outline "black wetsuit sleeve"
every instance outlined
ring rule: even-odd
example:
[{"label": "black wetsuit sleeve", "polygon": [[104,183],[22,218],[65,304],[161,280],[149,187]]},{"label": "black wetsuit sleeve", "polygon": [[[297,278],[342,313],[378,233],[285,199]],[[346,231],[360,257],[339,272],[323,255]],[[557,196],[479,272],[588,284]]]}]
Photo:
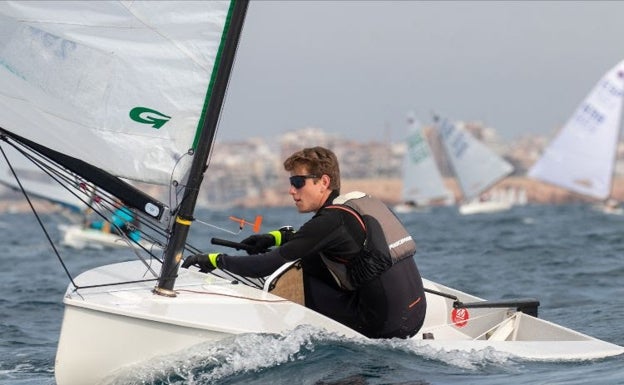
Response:
[{"label": "black wetsuit sleeve", "polygon": [[319,258],[318,253],[341,243],[345,233],[343,226],[344,220],[339,210],[323,209],[301,227],[285,244],[266,253],[253,255],[233,255],[221,254],[218,260],[218,267],[235,274],[250,277],[264,277],[269,275],[286,262],[298,259]]},{"label": "black wetsuit sleeve", "polygon": [[341,210],[324,208],[320,211],[309,221],[304,224],[292,237],[288,242],[278,249],[281,256],[287,260],[318,258],[319,252],[324,252],[332,254],[341,254],[347,252],[353,252],[354,240],[353,242],[351,227],[345,222],[355,221],[351,214],[346,213]]},{"label": "black wetsuit sleeve", "polygon": [[218,268],[222,269],[241,276],[256,278],[264,277],[269,275],[287,261],[282,258],[279,253],[279,249],[274,249],[266,253],[250,255],[236,255],[220,254],[217,263]]}]

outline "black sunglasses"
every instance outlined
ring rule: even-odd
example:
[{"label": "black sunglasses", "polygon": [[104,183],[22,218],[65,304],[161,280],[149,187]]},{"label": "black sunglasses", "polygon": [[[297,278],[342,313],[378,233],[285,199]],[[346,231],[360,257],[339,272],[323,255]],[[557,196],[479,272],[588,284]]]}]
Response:
[{"label": "black sunglasses", "polygon": [[298,189],[302,188],[305,184],[306,179],[315,178],[319,178],[315,175],[294,175],[289,178],[290,182],[290,183],[294,188]]}]

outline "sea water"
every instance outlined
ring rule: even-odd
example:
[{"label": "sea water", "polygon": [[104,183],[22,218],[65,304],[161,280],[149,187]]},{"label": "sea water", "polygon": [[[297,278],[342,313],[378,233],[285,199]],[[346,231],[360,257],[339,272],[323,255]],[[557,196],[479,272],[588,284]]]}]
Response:
[{"label": "sea water", "polygon": [[[604,214],[587,205],[530,205],[495,214],[462,216],[452,206],[399,216],[418,243],[416,260],[423,277],[489,300],[533,296],[540,300],[539,317],[616,344],[624,345],[624,216]],[[573,362],[546,362],[522,360],[491,350],[469,353],[442,353],[401,340],[358,341],[340,338],[303,326],[286,335],[254,334],[239,335],[219,344],[201,344],[172,356],[153,360],[126,372],[115,380],[116,384],[394,384],[507,384],[624,384],[624,356]],[[69,278],[32,213],[0,214],[0,236],[2,268],[0,272],[0,385],[54,384],[54,362],[63,309],[62,300]],[[193,224],[190,239],[203,250],[225,251],[210,244],[210,237],[239,240],[252,233],[247,226],[240,231],[237,225],[228,220],[229,214],[253,221],[256,215],[263,215],[262,231],[269,231],[283,225],[300,226],[309,216],[298,214],[294,208],[235,210],[219,212],[200,210],[196,217],[209,225]],[[111,250],[72,250],[57,245],[56,249],[71,276],[92,267],[128,259],[126,252]],[[41,216],[51,241],[58,242],[57,225],[67,221],[60,213]]]}]

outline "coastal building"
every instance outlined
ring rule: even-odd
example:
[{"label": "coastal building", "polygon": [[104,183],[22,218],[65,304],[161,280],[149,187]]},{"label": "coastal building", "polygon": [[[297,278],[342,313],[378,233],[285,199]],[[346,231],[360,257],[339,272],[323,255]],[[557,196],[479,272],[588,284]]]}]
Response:
[{"label": "coastal building", "polygon": [[[209,161],[210,172],[205,174],[204,185],[197,205],[217,209],[235,206],[287,206],[292,204],[288,191],[287,173],[283,169],[283,160],[292,153],[302,148],[319,145],[331,148],[340,160],[342,181],[344,189],[362,189],[375,194],[390,203],[400,200],[403,156],[408,148],[403,141],[392,142],[360,142],[352,138],[346,139],[317,127],[306,127],[283,133],[279,138],[273,138],[269,141],[262,138],[249,138],[243,141],[216,143]],[[530,201],[545,203],[551,201],[559,203],[576,199],[568,193],[525,178],[526,171],[539,157],[549,138],[540,136],[526,135],[510,143],[502,143],[494,129],[479,122],[459,122],[473,135],[511,163],[515,169],[514,174],[500,182],[500,189],[527,189]],[[442,154],[442,146],[431,127],[425,127],[424,131],[438,165],[450,188],[454,186],[451,171]],[[624,178],[624,144],[619,144],[615,175]],[[3,200],[20,198],[15,192],[5,189],[0,191]],[[615,190],[624,193],[624,189],[616,186]],[[175,202],[165,202],[175,206]]]}]

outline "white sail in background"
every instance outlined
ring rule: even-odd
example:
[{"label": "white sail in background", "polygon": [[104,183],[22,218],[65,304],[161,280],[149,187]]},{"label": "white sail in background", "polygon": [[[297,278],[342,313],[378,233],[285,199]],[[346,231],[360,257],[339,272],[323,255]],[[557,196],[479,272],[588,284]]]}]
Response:
[{"label": "white sail in background", "polygon": [[469,201],[476,198],[498,181],[512,172],[514,168],[507,162],[474,137],[462,127],[452,123],[445,119],[438,126],[440,134],[448,159],[452,166],[463,196],[463,201]]},{"label": "white sail in background", "polygon": [[624,96],[624,61],[621,61],[601,78],[547,148],[541,158],[533,166],[527,174],[531,177],[559,186],[577,193],[599,199],[606,199],[610,196],[618,140],[620,132],[622,111]]},{"label": "white sail in background", "polygon": [[116,176],[152,183],[168,184],[173,180],[183,180],[191,163],[184,156],[193,146],[213,69],[230,2],[90,1],[81,2],[17,1],[0,3],[0,127],[52,149],[101,168]]},{"label": "white sail in background", "polygon": [[430,204],[433,200],[446,199],[452,195],[446,188],[437,166],[428,142],[423,133],[420,123],[411,118],[409,119],[408,136],[406,139],[407,149],[404,160],[403,171],[403,202],[415,202],[418,206]]},{"label": "white sail in background", "polygon": [[0,159],[0,183],[13,189],[20,189],[13,172],[18,176],[21,185],[28,194],[48,201],[70,209],[78,213],[87,208],[87,206],[84,202],[88,200],[89,188],[85,183],[83,188],[77,185],[81,183],[78,179],[73,182],[77,186],[71,191],[62,184],[57,182],[54,178],[60,178],[60,176],[54,176],[54,169],[47,169],[45,164],[42,165],[43,169],[39,167],[34,163],[27,159],[13,148],[9,146],[2,146],[2,150],[11,164],[12,170],[4,159]]}]

